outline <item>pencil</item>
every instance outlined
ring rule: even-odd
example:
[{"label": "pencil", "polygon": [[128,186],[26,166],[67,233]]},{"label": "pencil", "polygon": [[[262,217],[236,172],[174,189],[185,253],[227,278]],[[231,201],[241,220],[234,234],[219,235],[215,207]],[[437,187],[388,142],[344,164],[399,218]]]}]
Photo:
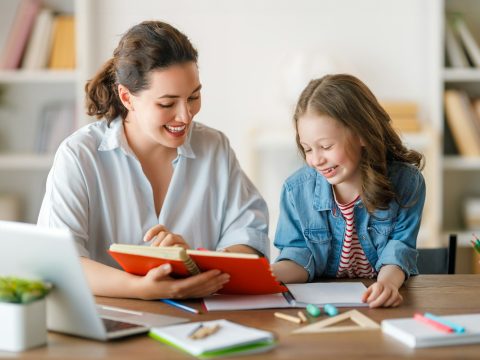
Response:
[{"label": "pencil", "polygon": [[168,299],[160,299],[162,302],[172,306],[183,310],[189,312],[196,314],[200,314],[200,311],[196,309],[185,305],[175,301]]},{"label": "pencil", "polygon": [[297,314],[301,321],[302,322],[307,322],[307,319],[305,315],[302,311],[298,311],[298,313]]},{"label": "pencil", "polygon": [[275,312],[274,315],[275,317],[295,323],[299,324],[303,321],[300,318],[293,316],[288,315],[283,313]]}]

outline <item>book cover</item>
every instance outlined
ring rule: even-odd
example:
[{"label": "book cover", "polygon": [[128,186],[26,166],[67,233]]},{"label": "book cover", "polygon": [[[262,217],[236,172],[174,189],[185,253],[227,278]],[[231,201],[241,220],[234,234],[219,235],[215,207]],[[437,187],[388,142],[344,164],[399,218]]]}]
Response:
[{"label": "book cover", "polygon": [[54,14],[52,10],[44,7],[40,12],[36,20],[29,40],[26,48],[21,67],[24,69],[35,70],[46,68],[51,49],[52,35],[51,37]]},{"label": "book cover", "polygon": [[444,333],[427,324],[418,321],[412,318],[400,318],[383,320],[381,326],[384,333],[413,348],[456,345],[480,343],[480,313],[470,314],[441,316],[441,318],[447,320],[464,327],[465,333]]},{"label": "book cover", "polygon": [[[174,276],[185,277],[199,272],[184,270],[193,268],[190,261],[197,267],[200,272],[217,269],[230,275],[230,281],[218,292],[225,294],[248,294],[252,295],[277,293],[287,291],[287,288],[277,281],[270,270],[270,265],[267,259],[253,254],[233,253],[212,251],[188,250],[178,247],[155,247],[119,244],[112,244],[109,252],[122,267],[125,271],[139,275],[144,275],[151,269],[166,263],[172,264]],[[178,254],[172,255],[173,251]]]},{"label": "book cover", "polygon": [[480,156],[480,134],[477,129],[474,110],[465,91],[451,89],[445,91],[445,103],[446,119],[454,140],[461,156]]},{"label": "book cover", "polygon": [[464,68],[469,67],[469,62],[457,36],[454,32],[451,26],[449,19],[447,18],[445,21],[445,46],[448,63],[451,67],[458,68]]},{"label": "book cover", "polygon": [[[275,346],[275,336],[270,332],[241,325],[227,320],[221,319],[199,323],[199,322],[156,328],[152,328],[148,335],[152,338],[186,352],[201,359],[206,359],[227,356],[244,355],[268,351]],[[192,339],[190,334],[200,327],[211,327],[218,326],[218,331],[202,339]]]},{"label": "book cover", "polygon": [[16,14],[21,3],[17,0],[2,0],[1,5],[2,13],[7,15],[2,17],[2,21],[0,23],[0,57],[3,57],[10,33],[14,23],[15,18],[15,14]]},{"label": "book cover", "polygon": [[190,260],[186,253],[186,250],[180,247],[156,247],[140,246],[120,244],[111,244],[109,251],[110,255],[120,264],[125,271],[137,275],[144,275],[151,269],[167,263],[171,264],[172,268],[172,275],[175,277],[186,277],[199,272],[198,268]]},{"label": "book cover", "polygon": [[456,28],[459,35],[463,43],[465,49],[471,61],[475,67],[480,67],[480,48],[477,42],[473,36],[466,23],[462,15],[457,13],[453,18],[455,28]]},{"label": "book cover", "polygon": [[65,15],[57,15],[53,20],[52,49],[48,67],[51,69],[75,69],[75,19],[73,15],[63,14]]},{"label": "book cover", "polygon": [[15,69],[19,67],[29,37],[34,23],[41,6],[41,0],[22,0],[17,10],[16,15],[0,60],[0,68],[7,69]]}]

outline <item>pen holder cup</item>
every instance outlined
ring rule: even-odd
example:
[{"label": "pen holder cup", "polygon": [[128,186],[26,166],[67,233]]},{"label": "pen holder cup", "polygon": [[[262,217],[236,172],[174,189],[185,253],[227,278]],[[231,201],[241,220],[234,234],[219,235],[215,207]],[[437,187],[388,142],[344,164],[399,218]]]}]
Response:
[{"label": "pen holder cup", "polygon": [[27,304],[0,302],[0,350],[13,351],[21,351],[46,344],[47,340],[46,311],[46,300],[43,298]]}]

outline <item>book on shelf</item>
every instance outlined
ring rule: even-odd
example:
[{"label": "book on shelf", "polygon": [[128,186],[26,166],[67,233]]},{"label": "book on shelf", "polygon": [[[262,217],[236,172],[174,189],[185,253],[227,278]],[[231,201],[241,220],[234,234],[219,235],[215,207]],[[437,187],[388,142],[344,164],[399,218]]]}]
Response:
[{"label": "book on shelf", "polygon": [[445,91],[445,107],[446,119],[456,145],[461,156],[480,156],[480,121],[477,117],[466,91],[460,90],[450,89]]},{"label": "book on shelf", "polygon": [[4,47],[3,47],[0,59],[0,68],[8,70],[17,69],[20,65],[24,51],[38,13],[39,13],[41,6],[41,0],[20,0],[17,10]]},{"label": "book on shelf", "polygon": [[230,275],[230,281],[218,292],[226,294],[268,294],[284,292],[288,289],[276,280],[271,271],[269,262],[266,258],[253,254],[236,253],[216,251],[198,250],[187,250],[181,247],[157,247],[121,244],[112,244],[108,252],[122,267],[127,272],[138,275],[144,275],[150,270],[168,262],[172,267],[172,275],[176,277],[186,277],[210,270],[217,269]]},{"label": "book on shelf", "polygon": [[[274,334],[270,332],[238,324],[224,319],[209,321],[168,326],[159,328],[155,327],[150,330],[149,336],[154,339],[188,353],[201,359],[206,359],[230,356],[236,356],[259,353],[270,350],[276,346],[276,340]],[[192,338],[192,334],[201,329],[216,329],[214,333],[202,338]]]},{"label": "book on shelf", "polygon": [[447,333],[440,331],[431,325],[420,322],[411,317],[407,318],[388,319],[382,321],[381,326],[383,332],[401,342],[412,348],[417,348],[441,346],[458,345],[480,343],[480,313],[471,314],[440,316],[441,319],[463,326],[466,330],[462,333]]},{"label": "book on shelf", "polygon": [[472,103],[473,105],[474,110],[478,119],[480,119],[480,98],[476,98],[478,99],[474,99]]},{"label": "book on shelf", "polygon": [[64,139],[74,131],[76,122],[75,103],[67,101],[50,102],[44,106],[41,112],[35,142],[35,151],[38,153],[46,153],[53,154]]},{"label": "book on shelf", "polygon": [[2,14],[8,14],[8,16],[3,16],[2,20],[0,23],[0,57],[3,57],[4,50],[7,42],[9,34],[12,28],[15,19],[15,15],[18,10],[19,4],[20,4],[18,0],[3,0],[1,3]]},{"label": "book on shelf", "polygon": [[450,19],[447,17],[445,20],[445,47],[447,60],[449,66],[456,68],[465,68],[469,67],[469,62],[457,34],[453,30]]},{"label": "book on shelf", "polygon": [[46,68],[47,66],[51,50],[52,38],[52,29],[54,17],[54,14],[52,10],[47,8],[43,8],[38,15],[36,20],[23,57],[21,67],[28,70],[37,70]]},{"label": "book on shelf", "polygon": [[418,106],[416,102],[410,101],[380,101],[381,105],[390,117],[392,121],[392,125],[394,129],[402,133],[407,132],[417,132],[421,130],[421,123],[418,117]]},{"label": "book on shelf", "polygon": [[65,14],[60,14],[55,17],[53,22],[52,49],[48,66],[51,69],[75,69],[75,19],[73,15]]},{"label": "book on shelf", "polygon": [[453,16],[453,22],[456,29],[462,41],[465,50],[472,64],[476,67],[480,67],[480,48],[477,41],[475,39],[465,21],[463,15],[459,13],[455,13]]}]

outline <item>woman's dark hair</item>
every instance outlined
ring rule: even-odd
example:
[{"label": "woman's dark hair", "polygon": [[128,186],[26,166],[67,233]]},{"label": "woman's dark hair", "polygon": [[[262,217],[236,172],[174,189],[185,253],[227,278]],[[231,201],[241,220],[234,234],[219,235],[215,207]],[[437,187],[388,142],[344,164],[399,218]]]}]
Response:
[{"label": "woman's dark hair", "polygon": [[145,21],[129,29],[122,37],[111,59],[107,61],[94,77],[85,84],[87,114],[99,118],[105,118],[109,123],[120,115],[124,120],[128,112],[119,99],[117,87],[121,84],[134,94],[149,87],[149,74],[153,70],[166,68],[171,65],[189,62],[197,62],[198,53],[186,36],[175,28],[166,23],[158,21]]},{"label": "woman's dark hair", "polygon": [[396,199],[396,193],[388,177],[388,163],[394,161],[409,163],[422,170],[424,163],[423,155],[404,146],[399,136],[392,127],[390,118],[369,89],[363,82],[353,76],[345,74],[338,74],[334,75],[328,75],[310,82],[300,96],[294,114],[294,123],[296,130],[296,143],[305,160],[305,153],[300,143],[298,132],[298,121],[300,117],[307,113],[327,116],[337,120],[353,134],[357,134],[363,140],[362,154],[359,166],[362,178],[362,191],[361,198],[368,211],[372,212],[376,209],[386,209],[391,200]]}]

